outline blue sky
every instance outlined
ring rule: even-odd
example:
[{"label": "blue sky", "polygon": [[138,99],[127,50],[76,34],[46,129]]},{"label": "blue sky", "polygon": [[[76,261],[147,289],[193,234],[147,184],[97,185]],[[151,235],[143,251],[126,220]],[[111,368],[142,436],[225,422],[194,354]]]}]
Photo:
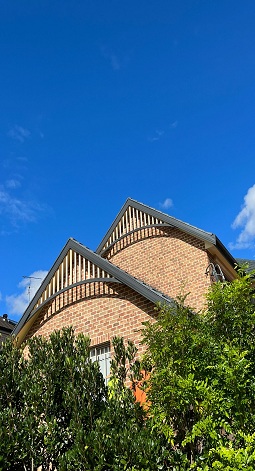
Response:
[{"label": "blue sky", "polygon": [[119,210],[129,196],[207,231],[215,233],[234,256],[253,259],[255,252],[255,1],[200,0],[116,1],[80,0],[66,1],[0,0],[0,153],[0,315],[6,312],[14,319],[18,319],[28,300],[28,283],[31,276],[30,297],[55,260],[69,237],[73,237],[92,249],[96,248]]}]

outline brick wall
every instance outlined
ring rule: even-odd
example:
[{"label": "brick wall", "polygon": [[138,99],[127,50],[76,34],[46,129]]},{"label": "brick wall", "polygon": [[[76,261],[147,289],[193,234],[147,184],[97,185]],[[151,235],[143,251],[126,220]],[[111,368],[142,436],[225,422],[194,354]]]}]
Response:
[{"label": "brick wall", "polygon": [[[186,302],[195,309],[201,309],[204,305],[204,295],[210,284],[210,278],[205,276],[205,270],[209,263],[209,259],[203,242],[175,228],[164,227],[158,228],[153,227],[134,232],[123,238],[113,246],[104,255],[107,259],[132,275],[171,297],[175,298],[180,294],[190,293]],[[113,336],[118,335],[134,341],[141,352],[143,350],[139,347],[141,323],[149,319],[155,320],[155,312],[154,305],[136,292],[118,283],[95,282],[77,286],[62,293],[43,307],[26,338],[36,335],[48,336],[53,330],[59,330],[66,326],[72,325],[77,333],[81,332],[90,336],[92,345],[97,345],[109,341]]]},{"label": "brick wall", "polygon": [[163,227],[161,228],[148,228],[137,231],[123,238],[112,246],[108,251],[104,253],[104,257],[119,267],[136,277],[140,279],[171,297],[176,298],[180,293],[184,294],[191,293],[187,298],[187,302],[192,308],[199,309],[204,306],[204,294],[207,290],[210,284],[210,278],[205,276],[205,271],[209,263],[208,255],[204,247],[204,242],[175,228]]},{"label": "brick wall", "polygon": [[81,332],[91,337],[91,345],[97,345],[111,340],[114,335],[122,336],[126,339],[134,340],[140,354],[144,349],[140,344],[140,331],[142,322],[148,320],[154,321],[156,312],[154,304],[143,297],[131,289],[118,283],[105,283],[100,282],[81,286],[80,285],[78,293],[76,288],[71,289],[62,296],[58,296],[58,298],[45,306],[34,323],[29,332],[26,339],[35,335],[41,335],[47,337],[52,331],[61,329],[68,326],[73,326],[77,334]]}]

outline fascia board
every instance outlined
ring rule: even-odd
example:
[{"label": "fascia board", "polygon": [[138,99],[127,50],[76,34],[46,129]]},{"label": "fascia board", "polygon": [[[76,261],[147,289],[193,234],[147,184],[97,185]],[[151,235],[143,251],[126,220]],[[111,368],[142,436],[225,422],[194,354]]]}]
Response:
[{"label": "fascia board", "polygon": [[95,252],[95,253],[100,254],[101,250],[103,249],[104,245],[107,241],[117,224],[124,214],[129,205],[132,200],[129,198],[128,198],[115,218],[107,232],[100,243]]},{"label": "fascia board", "polygon": [[135,278],[130,275],[96,253],[88,249],[77,241],[73,241],[77,249],[77,244],[80,248],[79,253],[87,258],[89,252],[90,260],[97,265],[103,270],[107,272],[119,281],[121,282],[154,303],[159,302],[170,302],[170,300],[163,295],[154,290]]},{"label": "fascia board", "polygon": [[179,229],[203,240],[206,240],[215,243],[215,235],[198,228],[182,221],[171,216],[167,214],[138,202],[134,200],[130,200],[135,204],[136,204],[136,208],[142,211],[148,212],[152,216],[162,220],[171,226]]},{"label": "fascia board", "polygon": [[12,333],[14,336],[18,334],[26,322],[33,316],[32,311],[33,307],[37,302],[46,288],[52,277],[69,250],[73,250],[99,267],[111,275],[119,281],[132,289],[154,303],[159,302],[169,303],[171,301],[163,295],[148,287],[108,261],[86,247],[74,239],[69,239],[67,243],[54,263],[34,297],[25,311],[22,317]]},{"label": "fascia board", "polygon": [[35,295],[30,302],[28,306],[24,312],[20,320],[16,326],[12,333],[13,335],[17,335],[25,323],[28,319],[32,311],[32,308],[37,302],[40,298],[45,289],[50,281],[53,275],[66,255],[68,251],[70,248],[70,241],[73,239],[69,239],[60,253],[58,257],[49,271]]},{"label": "fascia board", "polygon": [[178,228],[182,231],[202,240],[209,242],[215,245],[216,243],[216,236],[213,234],[205,231],[182,221],[168,215],[160,211],[145,205],[130,198],[128,198],[115,219],[104,237],[96,250],[96,253],[100,253],[108,239],[112,233],[114,229],[124,214],[129,205],[138,210],[143,211],[155,218],[160,219],[169,226]]},{"label": "fascia board", "polygon": [[218,249],[225,257],[230,263],[234,268],[237,264],[236,260],[222,243],[216,236],[216,244],[215,244]]}]

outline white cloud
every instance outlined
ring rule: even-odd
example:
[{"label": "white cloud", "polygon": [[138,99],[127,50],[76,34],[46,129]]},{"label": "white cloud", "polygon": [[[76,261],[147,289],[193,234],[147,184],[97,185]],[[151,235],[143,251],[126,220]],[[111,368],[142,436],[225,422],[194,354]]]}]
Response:
[{"label": "white cloud", "polygon": [[153,136],[155,137],[150,137],[147,139],[151,142],[154,142],[159,140],[159,137]]},{"label": "white cloud", "polygon": [[173,202],[171,198],[166,198],[163,203],[160,203],[160,206],[164,209],[168,209],[172,207],[173,206]]},{"label": "white cloud", "polygon": [[161,130],[156,130],[155,133],[156,135],[152,137],[150,137],[147,139],[151,142],[158,141],[165,133],[165,131]]},{"label": "white cloud", "polygon": [[15,179],[11,179],[7,180],[5,184],[6,188],[13,189],[20,187],[20,185],[21,185],[19,180]]},{"label": "white cloud", "polygon": [[10,137],[13,139],[17,140],[22,143],[27,139],[30,137],[31,133],[29,130],[21,126],[16,125],[11,129],[9,130],[8,135]]},{"label": "white cloud", "polygon": [[7,191],[4,188],[0,189],[0,214],[6,215],[13,225],[16,226],[18,222],[30,222],[35,220],[37,211],[41,209],[37,204],[14,197]]},{"label": "white cloud", "polygon": [[176,120],[175,120],[165,129],[167,130],[160,129],[156,129],[154,133],[152,133],[152,135],[148,137],[148,141],[153,142],[158,141],[164,136],[166,139],[168,135],[169,137],[170,130],[172,130],[176,129],[178,125],[178,121]]},{"label": "white cloud", "polygon": [[6,302],[8,309],[8,313],[12,315],[18,315],[18,316],[22,315],[28,305],[28,297],[27,292],[25,292],[18,295],[14,295],[6,296]]},{"label": "white cloud", "polygon": [[28,305],[30,300],[32,299],[48,272],[44,270],[39,270],[34,272],[30,275],[26,277],[19,283],[18,287],[21,292],[12,295],[6,296],[6,303],[8,308],[8,312],[13,315],[20,315],[24,312]]},{"label": "white cloud", "polygon": [[241,210],[236,217],[232,225],[233,229],[241,228],[241,231],[235,243],[230,244],[232,249],[236,249],[249,248],[254,247],[255,243],[255,184],[248,189],[247,193],[244,198],[244,202],[243,206]]},{"label": "white cloud", "polygon": [[20,185],[21,187],[22,176],[16,173],[13,177],[7,180],[2,185],[0,182],[0,235],[3,235],[18,228],[23,224],[37,221],[40,214],[51,211],[51,208],[46,205],[39,203],[33,199],[31,200],[25,199],[23,195],[19,190]]}]

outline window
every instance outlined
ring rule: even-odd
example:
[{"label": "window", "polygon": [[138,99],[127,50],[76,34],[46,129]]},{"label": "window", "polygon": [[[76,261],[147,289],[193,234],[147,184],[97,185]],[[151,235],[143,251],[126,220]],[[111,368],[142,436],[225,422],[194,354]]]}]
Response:
[{"label": "window", "polygon": [[90,354],[90,358],[94,361],[98,361],[99,363],[100,370],[107,384],[110,374],[110,356],[111,358],[110,351],[110,344],[102,344],[104,345],[99,345],[91,348]]},{"label": "window", "polygon": [[223,282],[225,281],[225,277],[221,268],[219,264],[216,264],[210,263],[207,268],[205,274],[210,276],[212,282],[216,282],[220,281]]}]

